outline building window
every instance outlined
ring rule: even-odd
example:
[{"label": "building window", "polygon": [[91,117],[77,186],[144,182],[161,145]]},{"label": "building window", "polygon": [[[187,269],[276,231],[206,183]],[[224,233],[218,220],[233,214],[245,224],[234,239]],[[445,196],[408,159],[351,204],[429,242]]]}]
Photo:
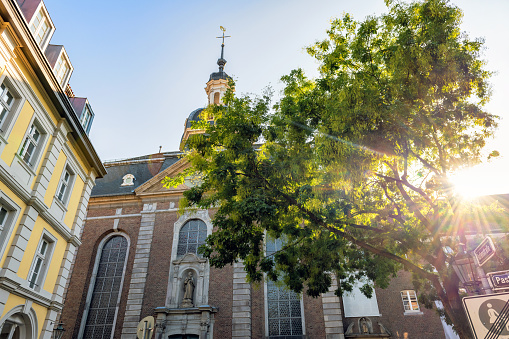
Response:
[{"label": "building window", "polygon": [[20,155],[25,162],[31,166],[35,165],[33,164],[34,160],[36,157],[36,153],[41,140],[41,133],[34,123],[32,124],[27,135],[20,151]]},{"label": "building window", "polygon": [[127,174],[122,178],[123,180],[123,184],[122,182],[121,186],[133,186],[134,184],[135,176],[131,174]]},{"label": "building window", "polygon": [[0,92],[0,105],[1,110],[0,115],[0,130],[4,131],[5,130],[4,123],[6,122],[9,115],[12,110],[13,105],[14,101],[14,97],[13,95],[7,86],[4,83],[0,85],[1,94]]},{"label": "building window", "polygon": [[66,203],[71,190],[71,186],[74,178],[74,174],[72,173],[68,167],[66,167],[60,181],[56,196],[58,200],[64,204]]},{"label": "building window", "polygon": [[111,338],[113,333],[115,320],[118,306],[128,247],[128,242],[126,238],[122,236],[113,236],[107,241],[102,249],[97,268],[93,290],[84,331],[83,338],[92,339],[96,339]]},{"label": "building window", "polygon": [[[345,292],[342,297],[343,304],[345,317],[369,317],[373,316],[377,317],[380,316],[376,294],[373,283],[364,277],[354,283],[353,287],[351,292]],[[371,298],[366,297],[361,290],[362,286],[366,284],[370,284],[373,289]]]},{"label": "building window", "polygon": [[7,241],[11,234],[13,227],[15,221],[19,212],[19,207],[13,201],[9,202],[10,198],[0,191],[0,256],[3,255],[6,245]]},{"label": "building window", "polygon": [[70,70],[70,68],[69,64],[65,59],[64,54],[62,53],[59,58],[54,68],[54,72],[60,85],[63,87],[65,83],[68,74]]},{"label": "building window", "polygon": [[17,93],[13,88],[10,81],[5,77],[4,80],[0,86],[0,133],[5,137],[11,123],[13,121],[15,112],[19,106],[20,101],[20,97]]},{"label": "building window", "polygon": [[8,212],[1,204],[0,206],[0,232],[4,232],[3,231],[6,225],[8,217],[7,219],[7,216]]},{"label": "building window", "polygon": [[29,287],[33,289],[40,289],[41,286],[44,280],[44,276],[46,272],[49,260],[49,256],[52,242],[50,240],[43,236],[38,246],[30,272],[28,281],[29,283]]},{"label": "building window", "polygon": [[32,23],[30,27],[30,29],[38,45],[41,46],[50,30],[50,25],[47,18],[43,12],[43,11],[42,7],[38,12]]},{"label": "building window", "polygon": [[420,310],[419,307],[417,299],[416,292],[413,290],[403,290],[405,291],[401,291],[401,295],[404,307],[405,313],[408,312],[416,312]]},{"label": "building window", "polygon": [[89,108],[87,107],[85,107],[85,109],[81,117],[81,123],[84,129],[84,130],[88,132],[90,121],[91,123],[92,114]]},{"label": "building window", "polygon": [[[268,325],[268,330],[269,338],[277,338],[281,336],[295,336],[300,338],[303,334],[302,309],[301,299],[299,295],[283,286],[279,286],[274,282],[268,279],[266,284],[267,292],[266,296]],[[281,239],[267,239],[266,248],[266,254],[271,255],[282,248],[282,243]]]},{"label": "building window", "polygon": [[182,256],[188,253],[198,254],[198,247],[204,244],[207,236],[207,229],[206,225],[202,220],[196,219],[188,220],[180,230],[179,234],[179,238],[177,250],[177,257]]}]

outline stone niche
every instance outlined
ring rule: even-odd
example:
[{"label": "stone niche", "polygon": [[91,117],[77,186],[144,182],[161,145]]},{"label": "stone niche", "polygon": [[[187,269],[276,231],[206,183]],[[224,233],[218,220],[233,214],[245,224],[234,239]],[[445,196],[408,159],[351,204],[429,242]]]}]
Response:
[{"label": "stone niche", "polygon": [[[184,213],[174,224],[174,235],[171,254],[170,268],[165,306],[156,308],[156,339],[166,339],[170,336],[177,335],[194,335],[202,339],[212,339],[214,318],[217,308],[209,305],[208,300],[210,268],[207,259],[193,253],[188,253],[180,257],[176,255],[180,230],[190,219],[200,219],[207,225],[207,235],[212,233],[212,224],[207,210],[198,210]],[[191,272],[194,285],[191,298],[183,299],[186,292],[186,287],[185,283]]]},{"label": "stone niche", "polygon": [[381,322],[373,320],[369,317],[360,317],[358,318],[349,318],[346,323],[345,338],[366,338],[364,339],[373,338],[391,338],[391,333]]}]

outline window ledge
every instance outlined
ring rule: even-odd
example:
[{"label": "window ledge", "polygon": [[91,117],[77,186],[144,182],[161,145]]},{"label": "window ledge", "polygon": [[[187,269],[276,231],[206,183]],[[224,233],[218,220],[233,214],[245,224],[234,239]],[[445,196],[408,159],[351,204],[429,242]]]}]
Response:
[{"label": "window ledge", "polygon": [[17,153],[14,155],[17,157],[18,161],[31,175],[36,176],[36,174],[30,165],[26,163],[24,159]]},{"label": "window ledge", "polygon": [[54,198],[54,199],[57,204],[64,212],[64,213],[68,211],[67,210],[66,203],[62,202],[56,195]]},{"label": "window ledge", "polygon": [[0,130],[0,144],[5,144],[5,145],[9,143],[7,141],[2,134],[4,133],[4,132]]},{"label": "window ledge", "polygon": [[423,315],[423,312],[421,311],[405,311],[404,314],[406,316]]}]

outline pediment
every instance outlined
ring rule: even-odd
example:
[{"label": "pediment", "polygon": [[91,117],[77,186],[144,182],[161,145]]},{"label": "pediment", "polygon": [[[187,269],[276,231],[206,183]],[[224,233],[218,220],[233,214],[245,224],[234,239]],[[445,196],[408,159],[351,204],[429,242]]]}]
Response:
[{"label": "pediment", "polygon": [[191,188],[184,184],[171,188],[165,188],[161,183],[164,178],[168,176],[170,177],[174,177],[186,169],[190,167],[189,163],[185,159],[181,159],[156,175],[134,190],[136,195],[164,194],[171,193],[177,193],[182,192]]}]

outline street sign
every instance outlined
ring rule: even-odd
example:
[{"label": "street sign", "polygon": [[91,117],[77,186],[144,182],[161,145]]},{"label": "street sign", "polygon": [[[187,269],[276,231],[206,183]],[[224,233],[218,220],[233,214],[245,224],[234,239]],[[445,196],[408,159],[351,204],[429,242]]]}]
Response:
[{"label": "street sign", "polygon": [[487,273],[487,275],[490,280],[492,286],[494,290],[507,289],[509,289],[509,270],[505,271],[503,271],[493,272]]},{"label": "street sign", "polygon": [[[505,307],[509,299],[509,293],[497,293],[499,294],[482,295],[463,298],[463,304],[475,338],[479,339],[490,338],[492,337],[497,338],[497,334],[499,333],[498,339],[509,339],[509,322],[503,324],[504,322],[508,320],[509,316],[505,311],[509,307]],[[499,329],[495,334],[493,328],[496,328],[501,322],[503,326],[498,326]]]},{"label": "street sign", "polygon": [[494,244],[492,240],[488,235],[479,245],[474,251],[474,254],[478,261],[479,265],[479,266],[483,266],[495,253],[495,248]]},{"label": "street sign", "polygon": [[154,331],[155,320],[153,316],[147,316],[140,321],[137,327],[137,338],[142,339],[151,339]]}]

